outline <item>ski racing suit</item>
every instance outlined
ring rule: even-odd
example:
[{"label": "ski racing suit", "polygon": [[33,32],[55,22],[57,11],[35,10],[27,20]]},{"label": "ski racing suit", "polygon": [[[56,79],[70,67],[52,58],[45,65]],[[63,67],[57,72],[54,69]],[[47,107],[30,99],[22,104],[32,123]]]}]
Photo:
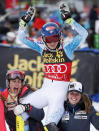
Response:
[{"label": "ski racing suit", "polygon": [[[63,105],[66,98],[68,87],[70,81],[72,62],[75,49],[79,46],[79,44],[84,42],[88,34],[86,30],[79,24],[78,24],[75,20],[71,26],[77,33],[77,34],[71,42],[67,44],[63,43],[59,48],[56,52],[52,52],[46,48],[45,44],[42,41],[43,45],[42,47],[41,44],[42,46],[41,42],[36,42],[32,40],[30,40],[30,38],[26,36],[26,27],[19,27],[18,34],[18,39],[20,40],[26,45],[32,49],[35,50],[40,53],[43,58],[44,67],[45,71],[45,75],[44,80],[42,86],[43,87],[37,90],[37,91],[32,93],[28,96],[23,99],[21,99],[21,103],[23,104],[27,104],[29,103],[37,108],[42,108],[46,106],[48,107],[46,116],[45,121],[45,125],[46,125],[52,122],[58,123],[64,111],[64,107]],[[35,102],[34,100],[35,98]]]}]

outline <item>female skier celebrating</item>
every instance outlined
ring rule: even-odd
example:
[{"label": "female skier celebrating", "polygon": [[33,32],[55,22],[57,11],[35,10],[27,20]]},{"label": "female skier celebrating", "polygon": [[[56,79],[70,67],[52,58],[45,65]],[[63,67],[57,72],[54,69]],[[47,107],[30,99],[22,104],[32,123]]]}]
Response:
[{"label": "female skier celebrating", "polygon": [[[69,24],[77,33],[75,34],[77,34],[72,41],[67,44],[62,42],[61,39],[61,31],[59,27],[56,23],[50,22],[49,22],[42,27],[41,32],[42,38],[42,42],[31,41],[26,35],[26,31],[25,31],[27,23],[34,17],[35,13],[35,9],[34,7],[30,7],[26,14],[22,17],[19,24],[20,26],[18,32],[18,39],[20,39],[24,44],[28,46],[32,49],[35,50],[40,53],[43,58],[45,72],[45,76],[42,88],[31,94],[23,99],[21,99],[21,103],[23,104],[27,104],[29,103],[37,108],[42,108],[46,106],[48,106],[48,107],[45,124],[47,129],[50,131],[57,131],[57,129],[56,125],[59,121],[64,111],[64,107],[63,105],[67,90],[68,90],[68,86],[70,79],[73,56],[75,50],[79,45],[80,43],[84,42],[88,34],[86,30],[79,24],[73,19],[72,19],[70,15],[70,11],[68,5],[64,3],[62,3],[59,8],[61,16],[64,21],[65,24]],[[18,108],[15,108],[16,112],[18,111],[17,115],[20,114]]]}]

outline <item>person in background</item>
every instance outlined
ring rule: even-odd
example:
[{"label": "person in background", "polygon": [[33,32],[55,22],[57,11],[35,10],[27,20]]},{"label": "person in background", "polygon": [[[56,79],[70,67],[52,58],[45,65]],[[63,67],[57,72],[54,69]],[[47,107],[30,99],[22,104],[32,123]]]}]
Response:
[{"label": "person in background", "polygon": [[6,37],[6,39],[2,41],[2,44],[6,44],[15,45],[16,35],[16,33],[14,32],[7,32]]},{"label": "person in background", "polygon": [[66,44],[70,43],[73,39],[74,35],[72,33],[71,26],[65,24],[65,25],[62,30],[62,35],[64,43]]},{"label": "person in background", "polygon": [[75,6],[75,5],[72,4],[70,7],[71,13],[72,18],[78,22],[79,23],[81,18],[80,15],[80,14],[77,10]]},{"label": "person in background", "polygon": [[[30,105],[31,104],[26,104],[22,105],[21,103],[19,106],[19,100],[20,98],[24,98],[25,95],[27,95],[32,92],[36,90],[33,89],[32,91],[29,86],[30,85],[25,84],[25,80],[24,82],[25,77],[24,72],[23,72],[18,69],[11,69],[13,70],[8,70],[8,72],[6,74],[6,89],[2,92],[2,96],[6,99],[4,100],[5,112],[5,119],[8,125],[9,125],[10,131],[16,131],[16,114],[22,110],[23,112],[23,110],[28,113],[29,117],[30,118],[26,121],[25,122],[25,131],[28,127],[30,131],[43,131],[43,127],[41,121],[42,120],[44,116],[44,112],[43,109],[38,109]],[[18,110],[14,111],[14,109],[17,105],[19,107]]]},{"label": "person in background", "polygon": [[58,125],[58,126],[61,130],[62,131],[90,131],[90,123],[92,123],[94,127],[98,130],[99,130],[99,112],[96,111],[92,105],[91,99],[88,97],[89,96],[82,91],[84,90],[82,84],[79,82],[71,82],[68,87],[67,100],[66,102],[65,100],[64,106],[65,110],[63,115]]},{"label": "person in background", "polygon": [[98,18],[97,9],[97,5],[94,4],[89,13],[89,17],[90,29],[89,43],[89,47],[92,48],[94,48],[94,42],[95,28],[95,22]]},{"label": "person in background", "polygon": [[98,18],[97,9],[97,5],[94,4],[89,13],[89,17],[90,27],[93,31],[94,33],[95,31],[95,22]]},{"label": "person in background", "polygon": [[35,8],[35,17],[33,19],[33,23],[31,20],[30,24],[31,22],[30,28],[28,25],[29,29],[29,36],[35,39],[35,38],[38,39],[39,39],[40,36],[41,38],[41,31],[42,27],[46,22],[46,21],[42,16],[42,11],[38,10],[38,8]]}]

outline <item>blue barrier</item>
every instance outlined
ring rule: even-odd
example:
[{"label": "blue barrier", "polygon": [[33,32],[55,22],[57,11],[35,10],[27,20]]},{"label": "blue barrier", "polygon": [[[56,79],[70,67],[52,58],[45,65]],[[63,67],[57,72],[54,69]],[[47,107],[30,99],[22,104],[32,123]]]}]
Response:
[{"label": "blue barrier", "polygon": [[84,51],[88,52],[99,53],[99,49],[94,49],[86,47],[87,48],[84,48],[76,50],[78,52],[79,51],[83,52]]},{"label": "blue barrier", "polygon": [[[99,53],[99,49],[92,49],[92,48],[88,48],[87,46],[86,48],[78,49],[75,52],[84,52],[85,50],[87,52]],[[12,45],[12,44],[2,44],[2,43],[0,43],[0,47],[11,47],[11,48],[24,48],[24,47],[21,47],[16,45]],[[25,47],[26,48],[26,47]]]},{"label": "blue barrier", "polygon": [[[21,46],[13,45],[13,44],[2,44],[2,43],[0,43],[0,47],[11,47],[11,48],[26,48],[26,47],[20,47]],[[28,47],[27,48],[28,48]]]},{"label": "blue barrier", "polygon": [[90,97],[92,101],[99,102],[99,94],[94,94],[96,95],[92,95],[88,96]]}]

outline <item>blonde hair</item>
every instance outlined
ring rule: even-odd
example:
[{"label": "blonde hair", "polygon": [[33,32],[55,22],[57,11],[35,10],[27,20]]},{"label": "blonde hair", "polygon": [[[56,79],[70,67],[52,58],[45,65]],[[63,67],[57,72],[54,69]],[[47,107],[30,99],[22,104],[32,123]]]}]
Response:
[{"label": "blonde hair", "polygon": [[91,101],[87,94],[83,93],[82,96],[82,101],[84,102],[85,106],[85,111],[86,113],[90,113],[91,111],[92,102]]}]

